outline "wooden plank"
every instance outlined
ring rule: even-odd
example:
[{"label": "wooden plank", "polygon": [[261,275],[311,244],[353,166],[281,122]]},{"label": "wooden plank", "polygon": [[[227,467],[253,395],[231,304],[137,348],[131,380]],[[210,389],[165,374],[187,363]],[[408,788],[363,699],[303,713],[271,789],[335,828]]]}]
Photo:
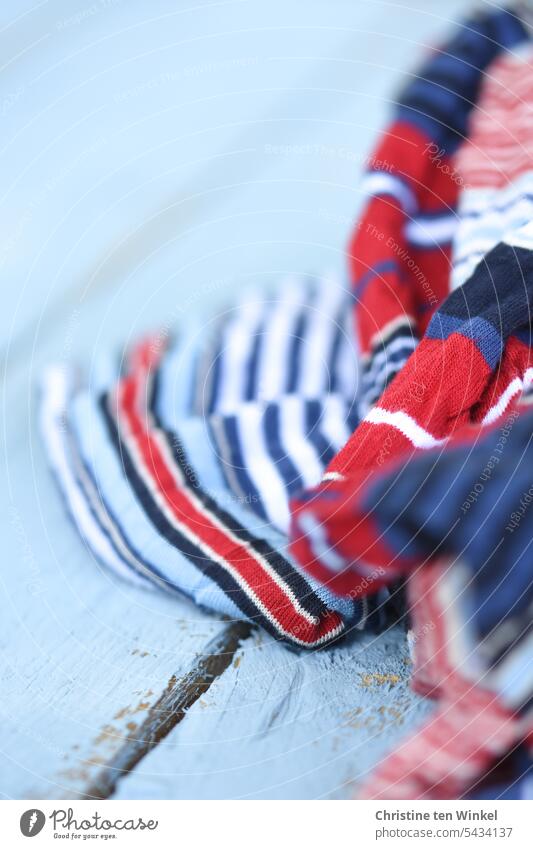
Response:
[{"label": "wooden plank", "polygon": [[85,792],[85,798],[108,798],[114,795],[119,782],[137,766],[185,717],[187,712],[201,696],[206,694],[210,687],[225,671],[231,663],[239,646],[252,632],[254,626],[243,622],[235,622],[226,627],[205,647],[204,651],[192,667],[182,678],[172,676],[165,691],[161,695],[157,702],[153,704],[141,726],[133,729],[115,755],[107,761]]}]

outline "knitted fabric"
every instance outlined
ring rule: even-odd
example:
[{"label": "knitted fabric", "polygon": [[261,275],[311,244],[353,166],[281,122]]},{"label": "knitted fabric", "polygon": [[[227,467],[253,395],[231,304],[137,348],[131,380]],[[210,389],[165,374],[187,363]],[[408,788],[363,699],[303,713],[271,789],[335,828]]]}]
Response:
[{"label": "knitted fabric", "polygon": [[342,595],[358,590],[370,593],[402,575],[407,575],[414,666],[413,685],[419,693],[437,698],[439,708],[427,724],[381,764],[359,794],[366,798],[455,798],[466,794],[491,796],[491,785],[511,794],[530,792],[533,688],[531,665],[531,630],[533,599],[529,550],[532,538],[528,505],[533,500],[530,466],[533,414],[520,412],[530,403],[533,380],[531,310],[533,299],[533,231],[529,191],[533,161],[526,131],[531,105],[526,93],[533,77],[529,50],[492,64],[472,124],[472,135],[460,149],[454,163],[465,183],[453,251],[455,289],[432,317],[421,343],[328,469],[323,484],[293,502],[293,552],[312,575]]},{"label": "knitted fabric", "polygon": [[451,242],[457,226],[456,205],[463,180],[452,159],[458,145],[466,137],[468,117],[477,98],[484,71],[501,51],[525,39],[525,31],[517,18],[507,11],[465,22],[448,44],[429,58],[403,92],[396,107],[391,125],[383,135],[371,160],[372,166],[363,179],[363,189],[369,199],[362,216],[354,229],[349,248],[349,265],[355,301],[355,317],[361,349],[362,387],[360,405],[363,416],[403,366],[425,329],[432,313],[450,291],[450,264]]},{"label": "knitted fabric", "polygon": [[411,558],[408,587],[412,623],[411,640],[414,664],[413,685],[417,691],[438,700],[438,709],[427,724],[384,762],[360,793],[365,797],[394,798],[456,798],[470,791],[492,771],[497,774],[515,750],[522,750],[520,770],[512,778],[524,777],[532,767],[527,749],[533,736],[533,673],[531,669],[531,631],[533,619],[533,583],[531,579],[531,517],[526,514],[533,499],[530,470],[533,457],[533,413],[518,406],[509,410],[503,427],[494,427],[480,437],[477,433],[442,452],[436,449],[383,475],[366,494],[366,508],[372,511],[382,537],[393,550]]},{"label": "knitted fabric", "polygon": [[[460,219],[454,245],[454,270],[475,267],[470,277],[452,293],[432,317],[422,342],[338,455],[330,462],[322,488],[301,498],[293,504],[295,519],[293,552],[319,580],[328,580],[338,593],[350,590],[350,573],[367,572],[368,562],[359,568],[356,558],[368,559],[367,540],[353,531],[346,537],[340,526],[342,512],[332,505],[362,488],[374,471],[395,458],[442,444],[464,428],[484,428],[502,417],[513,398],[528,388],[533,380],[530,345],[530,305],[532,301],[533,229],[531,222],[531,199],[525,191],[533,173],[533,149],[524,145],[518,130],[526,126],[532,102],[515,94],[517,85],[526,90],[525,78],[532,79],[531,50],[522,48],[520,55],[499,59],[491,67],[480,103],[473,116],[474,139],[468,139],[455,157],[466,187],[459,202],[466,218]],[[306,526],[320,525],[321,546],[336,555],[339,562],[352,563],[352,568],[332,577],[303,530],[302,520]],[[374,553],[378,565],[387,562],[391,575],[397,571],[386,550]],[[327,480],[343,481],[334,493]],[[513,165],[502,173],[503,162]],[[495,98],[500,97],[500,107],[495,109]],[[489,188],[479,185],[483,179]],[[503,129],[506,113],[510,115]],[[475,207],[481,214],[471,214]]]},{"label": "knitted fabric", "polygon": [[[319,481],[325,467],[355,426],[354,402],[357,386],[354,345],[343,319],[349,311],[346,292],[326,280],[293,281],[267,302],[251,298],[225,315],[208,341],[197,344],[194,329],[177,343],[167,340],[168,332],[141,342],[130,354],[124,376],[106,367],[103,377],[88,387],[67,372],[52,371],[45,382],[42,426],[52,463],[76,524],[98,560],[145,586],[151,581],[167,591],[183,593],[201,605],[232,617],[248,618],[296,646],[316,647],[358,628],[383,626],[388,620],[388,572],[378,572],[375,588],[384,587],[371,601],[357,584],[339,593],[327,575],[316,580],[311,569],[297,565],[287,550],[288,498]],[[522,26],[508,13],[497,13],[466,25],[446,49],[432,57],[422,73],[410,82],[398,106],[395,126],[405,134],[387,133],[391,168],[379,172],[377,155],[370,181],[387,177],[386,189],[374,189],[370,207],[392,214],[390,234],[409,232],[411,240],[420,240],[420,263],[433,263],[440,297],[447,287],[449,251],[422,243],[422,217],[444,210],[447,218],[458,186],[422,147],[430,142],[452,148],[463,131],[485,67],[499,50],[525,37]],[[406,192],[415,194],[422,214],[415,226],[396,201]],[[375,302],[376,310],[390,324],[386,289],[367,284],[365,298],[383,297]],[[415,274],[397,283],[402,296],[420,289]],[[388,242],[367,235],[367,252]],[[412,154],[415,140],[420,156]]]},{"label": "knitted fabric", "polygon": [[[185,595],[201,606],[236,619],[247,618],[295,647],[316,648],[349,632],[384,627],[389,620],[386,590],[376,599],[338,598],[303,574],[287,552],[287,539],[270,524],[256,517],[246,501],[228,489],[212,440],[209,419],[191,413],[190,401],[198,366],[204,359],[204,351],[189,336],[174,342],[161,335],[141,341],[128,355],[120,378],[111,367],[100,366],[100,374],[90,386],[65,368],[50,368],[44,377],[41,425],[50,460],[75,524],[98,561],[135,583]],[[340,405],[334,412],[342,422],[346,413]],[[314,435],[307,448],[314,446]]]},{"label": "knitted fabric", "polygon": [[[530,240],[533,248],[533,228],[529,224],[515,235],[515,244],[502,243],[492,250],[461,289],[455,290],[433,317],[424,338],[404,368],[329,467],[326,482],[293,502],[292,552],[313,576],[340,594],[349,593],[370,570],[380,569],[380,585],[408,567],[408,559],[399,557],[382,541],[364,507],[365,492],[372,478],[384,465],[399,457],[410,458],[420,452],[446,443],[451,437],[472,431],[478,434],[502,418],[513,399],[533,383],[533,360],[529,319],[530,305],[533,301],[533,251],[521,246]],[[320,544],[328,553],[328,561],[335,557],[336,569],[317,552],[313,531],[315,527],[320,529]],[[361,515],[361,522],[354,522],[355,512]]]},{"label": "knitted fabric", "polygon": [[357,389],[357,353],[349,324],[350,294],[333,278],[302,278],[292,277],[268,296],[248,297],[226,313],[199,362],[194,381],[196,390],[191,413],[205,416],[221,470],[228,488],[261,519],[287,534],[289,525],[289,497],[319,482],[326,466],[346,441],[358,422],[355,400]]}]

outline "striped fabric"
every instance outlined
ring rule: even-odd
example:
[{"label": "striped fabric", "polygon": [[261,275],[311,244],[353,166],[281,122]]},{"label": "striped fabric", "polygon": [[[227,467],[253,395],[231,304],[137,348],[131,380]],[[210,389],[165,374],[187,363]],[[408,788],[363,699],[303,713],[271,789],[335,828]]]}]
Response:
[{"label": "striped fabric", "polygon": [[75,523],[97,560],[135,583],[185,595],[199,605],[236,619],[247,618],[295,647],[315,648],[362,628],[381,629],[389,620],[388,589],[374,599],[353,596],[337,598],[329,589],[306,577],[287,552],[287,538],[251,511],[248,500],[235,495],[227,485],[212,440],[211,418],[192,414],[190,404],[199,365],[204,359],[204,351],[195,349],[192,335],[174,343],[157,336],[142,341],[129,354],[124,375],[112,375],[112,369],[103,369],[106,379],[88,388],[62,368],[50,368],[44,377],[41,425],[51,463]]},{"label": "striped fabric", "polygon": [[285,281],[267,298],[263,295],[247,298],[226,313],[222,324],[216,330],[196,371],[193,411],[205,416],[224,479],[231,492],[263,520],[287,534],[290,518],[288,503],[292,495],[319,482],[328,463],[345,443],[358,422],[355,400],[358,386],[357,353],[349,322],[351,298],[339,281],[327,276],[322,278],[293,278]]},{"label": "striped fabric", "polygon": [[[513,244],[501,243],[486,256],[473,275],[461,288],[452,293],[433,317],[422,341],[401,372],[361,423],[346,445],[330,464],[323,484],[293,501],[292,552],[317,580],[327,583],[339,594],[350,592],[371,567],[383,569],[383,582],[409,569],[410,559],[406,553],[394,552],[376,531],[373,520],[367,513],[364,498],[369,483],[382,467],[398,458],[412,459],[421,451],[445,445],[449,439],[473,432],[482,434],[485,428],[503,421],[513,401],[533,384],[533,356],[529,317],[533,296],[533,250],[517,245],[529,242],[533,229],[531,223],[514,235]],[[334,570],[317,554],[313,537],[304,531],[310,525],[320,527],[321,543],[339,566]]]},{"label": "striped fabric", "polygon": [[282,281],[271,293],[257,292],[246,297],[226,312],[212,336],[196,372],[193,411],[199,414],[233,414],[241,410],[243,403],[274,403],[286,395],[295,395],[304,399],[314,399],[337,393],[352,403],[357,390],[357,354],[351,328],[346,324],[351,295],[333,275],[316,278],[294,276]]},{"label": "striped fabric", "polygon": [[415,689],[438,700],[438,710],[429,723],[385,761],[361,792],[366,797],[405,798],[456,798],[487,782],[487,773],[494,770],[493,783],[516,750],[522,751],[512,779],[524,779],[532,768],[527,746],[533,738],[533,588],[531,564],[531,517],[526,513],[533,500],[530,465],[533,459],[533,413],[516,406],[509,411],[504,425],[473,436],[444,452],[434,449],[384,475],[366,495],[367,509],[371,510],[382,536],[394,550],[412,558],[409,583]]},{"label": "striped fabric", "polygon": [[[533,590],[530,549],[533,538],[528,508],[533,499],[530,459],[533,417],[527,410],[532,400],[533,368],[531,309],[533,302],[533,230],[526,194],[532,155],[517,127],[525,127],[529,103],[514,95],[517,87],[524,93],[533,80],[529,49],[491,65],[473,121],[473,135],[458,152],[455,162],[464,185],[453,249],[456,287],[430,319],[422,341],[329,467],[322,484],[293,501],[292,551],[308,572],[340,594],[348,593],[370,574],[381,572],[368,591],[407,575],[414,666],[413,685],[419,693],[438,699],[438,708],[428,724],[386,759],[359,792],[363,798],[455,798],[469,794],[491,794],[498,785],[508,794],[531,794],[531,742],[533,738],[533,645],[531,641]],[[476,203],[481,215],[469,216]],[[495,91],[502,102],[495,109]]]},{"label": "striped fabric", "polygon": [[[515,397],[533,386],[530,310],[533,291],[533,223],[515,212],[516,228],[505,229],[504,240],[493,246],[492,239],[484,245],[489,248],[467,281],[453,292],[431,318],[423,339],[398,376],[364,418],[349,441],[329,465],[323,488],[302,498],[301,516],[298,500],[292,506],[297,517],[293,550],[297,558],[309,568],[318,580],[331,580],[337,592],[349,591],[350,583],[367,570],[368,550],[365,536],[353,531],[347,536],[341,532],[342,515],[331,503],[346,492],[359,491],[364,481],[384,464],[398,457],[438,446],[463,429],[474,426],[484,428],[500,420]],[[502,111],[492,113],[495,91],[508,92],[509,112],[518,112],[517,123],[523,123],[530,104],[517,98],[509,85],[520,78],[523,91],[525,78],[533,79],[533,67],[528,63],[532,51],[523,47],[515,57],[497,60],[491,68],[472,124],[477,125],[481,114],[487,142],[478,127],[475,145],[468,139],[457,155],[467,198],[484,189],[474,187],[482,179],[508,185],[499,160],[494,161],[494,181],[489,176],[490,153],[481,168],[471,152],[476,149],[491,151],[502,120]],[[301,518],[306,523],[319,524],[326,550],[333,549],[338,562],[352,565],[333,577],[314,552],[312,540],[303,533]],[[513,147],[523,172],[511,171],[514,181],[526,181],[533,172],[533,159],[515,133],[516,125],[510,123],[509,132],[503,134],[507,160],[512,158]],[[461,263],[465,244],[476,251],[481,239],[469,220],[460,223],[454,246],[454,257]],[[395,575],[398,564],[390,560],[390,552],[385,549],[375,553],[376,561]],[[334,500],[327,480],[341,481],[346,478]],[[363,567],[357,566],[357,555],[365,551]],[[496,189],[491,197],[499,209],[499,195]],[[484,218],[492,216],[490,208],[484,208]],[[352,539],[357,537],[356,549],[352,549]],[[487,232],[481,221],[481,234]],[[492,235],[502,235],[497,228]]]},{"label": "striped fabric", "polygon": [[[344,575],[344,553],[331,546],[329,531],[309,510],[297,515],[302,539],[293,541],[293,550],[303,566],[296,566],[286,551],[290,499],[318,484],[327,465],[330,477],[338,477],[354,442],[337,454],[358,422],[357,394],[363,406],[387,384],[411,351],[434,306],[425,284],[430,278],[437,303],[448,290],[450,243],[458,184],[431,152],[432,143],[452,149],[463,132],[485,67],[501,49],[524,38],[524,27],[509,13],[498,12],[463,26],[445,49],[435,54],[406,88],[396,110],[396,120],[376,154],[367,182],[372,196],[358,231],[352,263],[356,284],[352,294],[330,278],[286,280],[269,298],[250,296],[222,316],[211,335],[198,346],[195,328],[180,344],[167,344],[167,332],[139,345],[131,355],[125,376],[107,372],[97,386],[77,386],[70,374],[52,371],[45,383],[42,422],[51,460],[76,523],[98,560],[145,586],[148,580],[226,615],[250,617],[284,640],[300,645],[319,646],[356,626],[387,619],[382,605],[393,570],[384,557],[377,565],[366,557]],[[378,433],[374,449],[379,464],[396,450],[387,443],[399,433],[390,423],[382,445],[378,417],[407,419],[404,409],[374,407],[356,432],[373,427]],[[358,387],[357,350],[347,321],[355,298],[364,372],[361,392]],[[438,439],[411,415],[409,427],[423,443]],[[379,591],[374,618],[365,599],[369,588]],[[305,546],[311,538],[320,569],[309,564]],[[405,243],[416,253],[416,267],[400,252]],[[382,285],[391,261],[395,269],[389,285]],[[372,348],[376,320],[379,324],[379,345]],[[372,449],[362,465],[372,466]],[[369,318],[370,336],[361,317]],[[371,230],[382,226],[383,238]],[[373,274],[377,262],[380,279]]]}]

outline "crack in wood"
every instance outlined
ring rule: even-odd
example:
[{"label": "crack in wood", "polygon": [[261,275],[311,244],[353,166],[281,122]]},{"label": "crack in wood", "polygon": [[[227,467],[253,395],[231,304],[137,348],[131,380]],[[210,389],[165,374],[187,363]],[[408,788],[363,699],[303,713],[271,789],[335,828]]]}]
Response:
[{"label": "crack in wood", "polygon": [[188,710],[210,687],[224,672],[230,665],[240,644],[252,634],[254,626],[244,622],[235,622],[228,626],[216,637],[208,643],[204,651],[189,672],[179,678],[172,676],[166,689],[150,709],[145,720],[125,742],[118,751],[107,763],[81,798],[86,799],[108,799],[113,795],[121,778],[133,770],[145,756],[161,742],[185,717]]}]

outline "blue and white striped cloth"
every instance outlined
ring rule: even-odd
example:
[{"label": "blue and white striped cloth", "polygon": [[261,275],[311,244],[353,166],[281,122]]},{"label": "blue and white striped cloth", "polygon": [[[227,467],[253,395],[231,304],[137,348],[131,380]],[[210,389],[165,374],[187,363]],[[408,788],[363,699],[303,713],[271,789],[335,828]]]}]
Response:
[{"label": "blue and white striped cloth", "polygon": [[[191,412],[205,417],[218,464],[229,490],[263,520],[283,532],[288,531],[289,517],[288,501],[294,494],[318,483],[329,461],[345,443],[357,425],[358,356],[351,326],[351,295],[334,278],[294,278],[285,281],[271,296],[259,295],[246,298],[225,314],[198,360],[195,372]],[[177,369],[170,359],[166,370],[172,375]]]}]

